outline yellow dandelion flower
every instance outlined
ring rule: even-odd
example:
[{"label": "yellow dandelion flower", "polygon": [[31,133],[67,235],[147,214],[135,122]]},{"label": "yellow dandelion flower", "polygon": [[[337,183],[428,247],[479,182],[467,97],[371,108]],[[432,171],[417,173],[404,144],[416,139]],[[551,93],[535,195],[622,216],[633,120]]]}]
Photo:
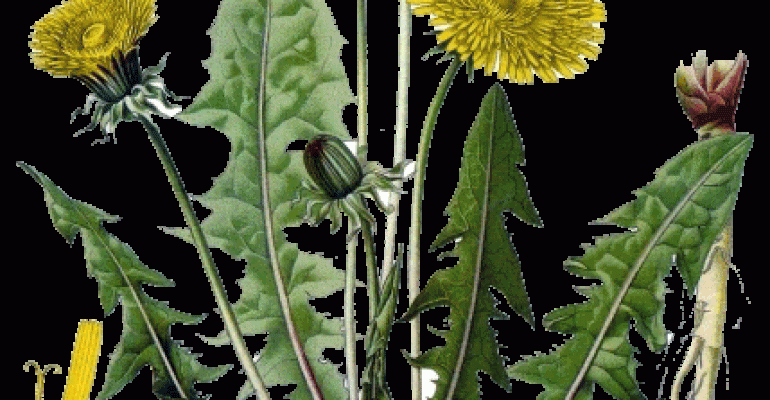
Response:
[{"label": "yellow dandelion flower", "polygon": [[120,60],[121,54],[126,55],[157,19],[155,0],[68,0],[55,7],[41,19],[34,24],[30,42],[32,62],[36,68],[46,71],[55,76],[77,77],[91,75],[100,71],[100,67],[109,69],[113,67],[113,58]]},{"label": "yellow dandelion flower", "polygon": [[119,122],[137,120],[150,125],[151,113],[167,117],[174,115],[181,107],[171,105],[165,97],[170,95],[174,100],[183,99],[168,91],[159,75],[165,66],[165,55],[158,66],[140,69],[138,53],[138,42],[157,20],[155,0],[66,0],[34,24],[29,44],[32,51],[30,55],[34,66],[55,76],[73,77],[85,85],[91,92],[87,97],[85,107],[74,112],[73,119],[78,113],[89,114],[91,107],[95,107],[90,124],[78,133],[100,126],[107,141]]},{"label": "yellow dandelion flower", "polygon": [[437,40],[444,51],[457,53],[462,61],[470,60],[474,69],[483,68],[486,76],[496,72],[499,78],[519,83],[533,83],[533,71],[545,82],[558,82],[557,72],[566,78],[574,78],[574,74],[586,72],[587,66],[583,58],[596,59],[604,39],[603,29],[598,27],[598,23],[606,21],[606,14],[603,3],[597,0],[406,0],[412,4],[414,15],[430,15],[430,24],[438,30]]}]

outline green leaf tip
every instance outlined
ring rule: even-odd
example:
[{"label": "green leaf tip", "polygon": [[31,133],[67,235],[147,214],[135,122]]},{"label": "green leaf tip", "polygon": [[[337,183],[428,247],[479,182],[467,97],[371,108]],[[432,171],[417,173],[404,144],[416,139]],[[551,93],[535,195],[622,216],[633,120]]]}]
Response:
[{"label": "green leaf tip", "polygon": [[[508,211],[524,222],[536,227],[544,226],[530,198],[524,177],[516,166],[525,164],[523,143],[517,129],[505,91],[500,83],[495,83],[484,97],[478,114],[472,125],[465,148],[469,153],[464,152],[463,163],[467,156],[480,159],[487,156],[479,152],[484,149],[478,145],[478,138],[469,143],[471,132],[494,131],[495,144],[493,157],[496,161],[492,168],[489,185],[491,190],[490,196],[494,198],[491,202],[494,213]],[[429,251],[433,251],[457,239],[470,227],[466,224],[471,220],[459,219],[448,223],[430,246]],[[461,200],[456,189],[455,194],[447,207],[447,214],[453,205]],[[461,175],[459,184],[467,185],[468,176]],[[472,170],[478,172],[481,168]]]},{"label": "green leaf tip", "polygon": [[458,185],[446,209],[449,220],[430,248],[435,249],[457,239],[452,254],[460,258],[454,267],[435,272],[401,319],[408,320],[422,312],[438,306],[449,306],[451,323],[448,331],[435,331],[446,340],[446,345],[433,348],[414,359],[408,359],[409,364],[435,370],[439,375],[433,399],[455,398],[479,399],[478,372],[486,372],[496,384],[508,391],[512,388],[506,374],[495,332],[489,325],[489,319],[506,319],[507,315],[497,310],[489,288],[493,287],[501,292],[512,309],[534,327],[534,321],[518,258],[504,225],[503,212],[508,211],[530,225],[543,226],[529,195],[524,177],[517,166],[524,163],[523,145],[515,125],[511,109],[501,85],[495,84],[486,94],[465,141]]},{"label": "green leaf tip", "polygon": [[[20,161],[15,164],[18,166],[33,178],[44,189],[44,195],[50,217],[55,228],[65,239],[68,244],[72,244],[81,226],[87,226],[90,221],[107,222],[116,222],[121,218],[109,214],[97,208],[73,199],[57,186],[45,175],[36,170],[35,168],[23,162]],[[60,203],[72,203],[77,208],[78,213],[71,215],[64,215],[65,210],[56,205]]]},{"label": "green leaf tip", "polygon": [[[112,397],[133,380],[146,364],[153,369],[153,392],[161,399],[181,398],[177,388],[172,382],[171,373],[161,358],[161,350],[171,361],[171,367],[188,399],[198,399],[194,385],[198,382],[209,382],[223,375],[231,366],[206,367],[197,362],[197,357],[182,347],[170,337],[170,326],[175,323],[194,324],[202,321],[202,317],[174,310],[164,303],[151,298],[140,288],[144,284],[163,287],[174,286],[173,282],[162,274],[145,266],[129,246],[119,241],[102,227],[102,221],[113,221],[118,219],[90,205],[71,198],[48,178],[33,167],[19,161],[18,166],[33,177],[44,189],[47,208],[55,228],[71,243],[79,232],[84,248],[88,273],[96,278],[98,285],[98,296],[105,315],[110,315],[121,298],[123,328],[120,341],[110,358],[104,384],[96,399],[100,400]],[[154,341],[153,336],[157,336],[159,343]]]},{"label": "green leaf tip", "polygon": [[631,355],[637,350],[631,346],[628,337],[630,321],[634,319],[634,327],[645,340],[650,350],[659,351],[666,345],[666,332],[663,322],[665,285],[664,278],[668,276],[675,256],[677,268],[689,290],[695,288],[709,249],[734,209],[744,165],[754,139],[748,134],[734,134],[697,142],[687,147],[657,170],[653,181],[635,192],[636,199],[619,207],[597,222],[614,224],[632,230],[598,238],[593,245],[587,247],[583,256],[570,258],[564,263],[565,269],[577,276],[601,280],[603,285],[580,288],[579,292],[589,298],[586,302],[564,306],[551,311],[542,320],[547,330],[574,335],[565,344],[549,354],[526,358],[507,369],[510,378],[545,386],[538,398],[556,399],[571,398],[591,398],[595,383],[616,399],[643,399],[635,374],[637,363]]}]

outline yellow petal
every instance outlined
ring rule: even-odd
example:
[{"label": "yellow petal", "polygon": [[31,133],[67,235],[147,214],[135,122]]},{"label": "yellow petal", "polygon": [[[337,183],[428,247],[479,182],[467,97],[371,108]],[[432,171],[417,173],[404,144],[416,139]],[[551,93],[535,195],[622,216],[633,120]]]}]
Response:
[{"label": "yellow petal", "polygon": [[69,370],[64,391],[63,400],[88,400],[94,381],[102,340],[102,323],[95,320],[81,320],[79,323],[71,358]]}]

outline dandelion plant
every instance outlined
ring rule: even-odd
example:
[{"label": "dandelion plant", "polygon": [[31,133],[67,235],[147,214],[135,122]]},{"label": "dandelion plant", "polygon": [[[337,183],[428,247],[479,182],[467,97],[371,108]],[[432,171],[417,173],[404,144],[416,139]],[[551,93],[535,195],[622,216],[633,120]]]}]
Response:
[{"label": "dandelion plant", "polygon": [[[504,2],[485,0],[409,0],[415,15],[430,16],[430,25],[437,27],[436,35],[437,45],[425,55],[443,53],[442,59],[450,59],[451,63],[441,80],[425,117],[416,158],[415,184],[412,193],[408,268],[408,287],[410,305],[416,301],[419,291],[420,269],[420,236],[422,220],[422,205],[428,155],[438,115],[452,82],[460,67],[465,63],[470,81],[474,70],[484,67],[485,75],[497,74],[498,78],[521,84],[533,84],[533,72],[546,83],[558,82],[557,71],[563,78],[571,78],[586,71],[588,67],[583,58],[596,59],[604,39],[603,30],[592,24],[606,21],[603,3],[596,1],[574,3],[556,2]],[[420,356],[419,319],[415,314],[411,323],[410,356]],[[421,400],[421,380],[419,370],[413,369],[412,388],[413,400]]]},{"label": "dandelion plant", "polygon": [[[222,283],[217,273],[208,245],[169,151],[157,127],[150,119],[153,113],[168,117],[167,111],[159,109],[151,100],[155,100],[168,107],[166,87],[156,75],[163,67],[140,69],[138,59],[138,43],[156,19],[154,0],[112,0],[103,2],[92,0],[69,0],[58,6],[35,24],[30,44],[32,60],[36,67],[56,76],[72,77],[84,84],[92,91],[87,100],[85,113],[89,110],[92,101],[96,101],[96,108],[89,129],[98,125],[106,135],[113,133],[120,121],[140,121],[147,131],[182,210],[186,222],[191,230],[194,242],[219,309],[239,359],[254,386],[264,399],[269,397],[244,342],[230,305],[225,297]],[[177,385],[178,394],[185,392]]]},{"label": "dandelion plant", "polygon": [[[396,387],[410,388],[413,400],[422,400],[423,370],[436,372],[434,399],[475,400],[489,395],[479,388],[483,374],[502,390],[524,397],[517,389],[527,383],[543,385],[538,399],[591,399],[597,386],[616,399],[643,399],[629,334],[633,326],[654,352],[666,346],[664,279],[674,267],[697,304],[692,342],[671,387],[671,400],[678,400],[689,371],[697,365],[692,392],[697,400],[711,399],[724,345],[725,292],[733,235],[733,211],[753,136],[735,130],[735,112],[747,65],[745,54],[709,65],[703,53],[675,72],[676,93],[699,139],[671,157],[633,199],[598,220],[627,230],[602,238],[562,264],[568,272],[601,284],[577,289],[588,299],[550,311],[541,322],[545,329],[571,335],[568,341],[551,353],[511,360],[502,349],[528,354],[528,342],[507,340],[539,325],[531,298],[552,293],[555,279],[540,281],[530,268],[549,271],[542,249],[519,245],[511,230],[536,237],[550,215],[574,207],[536,208],[550,200],[529,185],[550,186],[547,165],[582,167],[580,160],[546,159],[554,149],[575,135],[590,143],[594,132],[580,119],[566,132],[549,132],[548,122],[526,111],[536,92],[549,90],[548,104],[572,98],[582,79],[611,79],[588,74],[588,60],[597,60],[604,42],[605,5],[599,0],[402,0],[395,4],[317,0],[219,0],[206,42],[191,45],[211,51],[202,64],[208,76],[204,86],[184,88],[197,94],[188,102],[170,91],[163,78],[168,53],[154,67],[141,68],[139,43],[160,43],[174,51],[181,41],[156,39],[149,29],[157,24],[166,0],[66,0],[32,25],[30,60],[35,68],[56,77],[73,77],[89,91],[85,105],[72,115],[90,115],[90,123],[76,134],[97,129],[104,134],[90,154],[74,145],[49,157],[86,159],[95,152],[124,151],[117,143],[117,126],[122,132],[146,131],[185,223],[163,229],[151,245],[171,262],[159,266],[131,247],[109,223],[117,222],[109,204],[87,204],[88,192],[70,193],[64,174],[81,178],[93,192],[108,187],[142,195],[143,209],[176,215],[162,200],[173,196],[136,182],[88,179],[89,172],[68,168],[43,172],[21,160],[16,164],[41,187],[53,228],[70,244],[81,238],[87,274],[96,280],[96,301],[107,318],[120,304],[123,321],[91,321],[106,333],[121,332],[113,349],[96,399],[122,398],[124,387],[137,387],[137,375],[148,366],[153,378],[145,396],[163,400],[248,397],[306,399],[391,400]],[[147,286],[167,287],[182,276],[203,283],[194,296],[214,300],[217,335],[200,334],[205,355],[215,354],[228,361],[207,367],[170,330],[181,323],[198,330],[202,317],[171,308],[185,306],[185,297],[159,301],[166,289],[148,294]],[[223,169],[198,196],[191,193],[182,178],[201,174],[174,159],[185,147],[168,146],[154,117],[165,118],[164,133],[178,141],[226,142],[230,153],[208,148],[193,158],[198,166],[222,160]],[[393,153],[374,148],[391,137],[370,128],[390,119],[392,109],[370,100],[389,96],[370,90],[370,79],[387,81],[371,59],[398,49],[398,86]],[[411,16],[428,16],[430,46],[423,61],[438,53],[445,66],[419,65],[430,73],[410,78]],[[370,29],[370,23],[398,10],[398,46],[369,45],[393,32]],[[420,324],[440,306],[448,311],[446,330]],[[427,188],[429,158],[432,178],[455,191],[445,199]],[[468,84],[485,92],[477,96],[451,89],[464,69]],[[231,392],[203,385],[223,377],[233,365]],[[613,189],[591,178],[581,187],[589,196]],[[136,156],[131,165],[144,178],[156,163]],[[343,47],[355,41],[355,64],[342,64]],[[527,147],[527,156],[543,163],[525,166],[525,145],[553,139],[547,148]],[[98,374],[93,350],[80,376]],[[426,329],[442,340],[428,348],[419,339]],[[333,302],[341,317],[320,310],[317,299]],[[84,400],[89,396],[90,379],[71,391]],[[183,259],[184,251],[198,256],[204,274]],[[137,226],[155,223],[149,215],[120,222]],[[467,120],[445,117],[452,100]],[[49,269],[75,274],[71,259]],[[409,101],[408,93],[428,93],[430,102]],[[107,161],[93,164],[97,170],[126,168]],[[355,124],[342,120],[346,106],[356,111]],[[307,250],[305,241],[324,244],[324,253]],[[355,25],[355,36],[342,37],[341,25]],[[313,233],[302,239],[288,233],[299,227]],[[522,319],[493,326],[492,321],[508,319],[510,311]],[[346,249],[344,261],[330,257],[332,249]],[[457,179],[448,179],[448,165],[459,166]],[[434,228],[437,234],[426,247],[422,238]],[[344,354],[341,364],[331,362],[335,351]],[[187,19],[174,17],[176,25],[188,29]],[[357,288],[365,288],[366,300],[355,296]],[[473,81],[476,69],[484,70],[484,78]],[[446,256],[455,264],[437,268]],[[209,211],[199,217],[194,204]],[[36,398],[42,398],[42,385],[36,385]],[[224,291],[231,282],[240,290]]]}]

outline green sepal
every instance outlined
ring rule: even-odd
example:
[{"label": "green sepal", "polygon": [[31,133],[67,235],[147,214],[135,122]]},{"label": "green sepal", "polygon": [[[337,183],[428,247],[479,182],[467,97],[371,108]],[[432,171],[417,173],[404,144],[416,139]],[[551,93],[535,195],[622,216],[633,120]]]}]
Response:
[{"label": "green sepal", "polygon": [[421,58],[422,61],[427,61],[431,56],[444,53],[445,51],[445,46],[441,44],[438,44],[427,51]]}]

